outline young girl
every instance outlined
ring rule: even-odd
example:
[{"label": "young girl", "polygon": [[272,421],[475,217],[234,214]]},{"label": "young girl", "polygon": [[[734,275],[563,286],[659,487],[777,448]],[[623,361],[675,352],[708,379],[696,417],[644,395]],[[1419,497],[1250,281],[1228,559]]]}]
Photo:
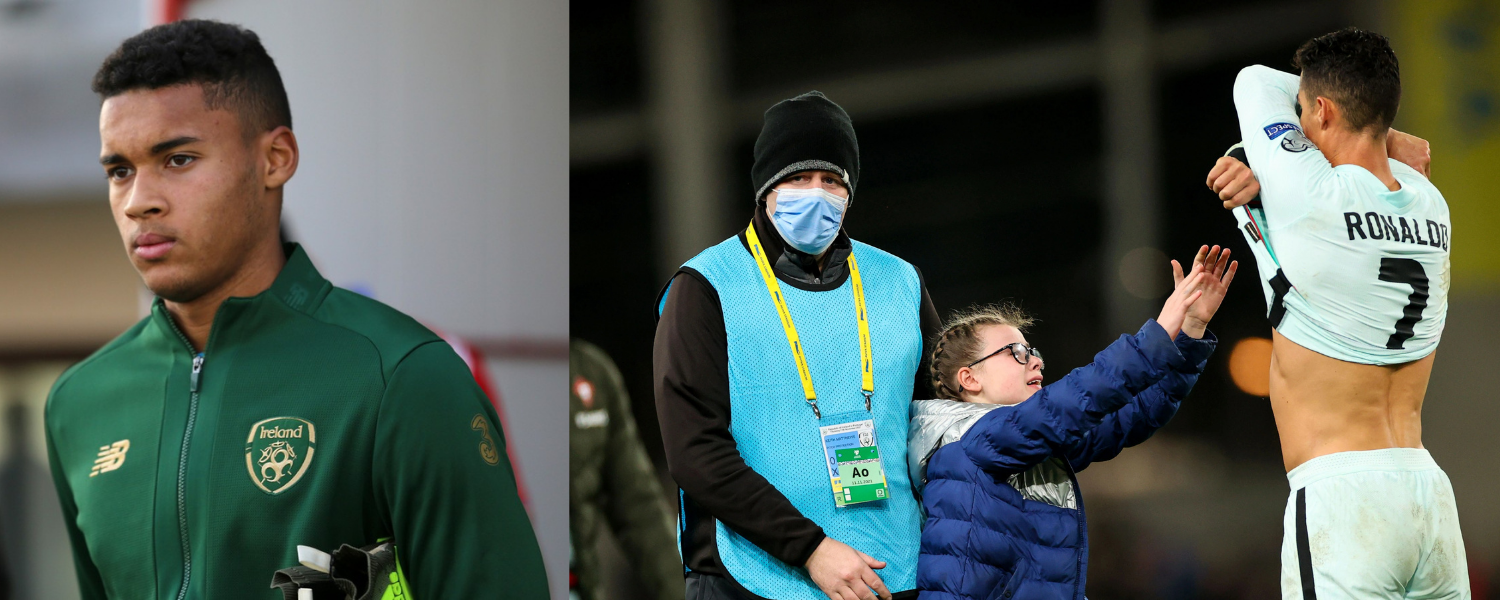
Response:
[{"label": "young girl", "polygon": [[1176,289],[1155,320],[1148,320],[1135,336],[1124,336],[1096,355],[1094,361],[1043,388],[1041,355],[1021,334],[1032,320],[1016,307],[978,307],[956,316],[943,329],[932,356],[931,371],[940,399],[914,401],[909,429],[908,461],[912,482],[922,496],[926,514],[916,578],[921,600],[954,599],[1083,598],[1087,560],[1087,530],[1075,473],[1091,463],[1111,459],[1124,448],[1141,443],[1173,416],[1217,344],[1205,327],[1218,307],[1238,265],[1228,261],[1230,250],[1204,246],[1186,278],[1178,262],[1172,261]]}]

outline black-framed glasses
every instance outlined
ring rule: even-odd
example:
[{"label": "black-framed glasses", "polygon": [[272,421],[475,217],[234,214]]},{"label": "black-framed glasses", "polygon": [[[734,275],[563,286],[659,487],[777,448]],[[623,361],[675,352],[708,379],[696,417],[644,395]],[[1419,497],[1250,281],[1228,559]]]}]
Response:
[{"label": "black-framed glasses", "polygon": [[1042,368],[1045,369],[1045,362],[1039,350],[1033,347],[1029,347],[1022,343],[1018,342],[1008,344],[985,356],[968,364],[967,367],[971,368],[975,365],[989,358],[1008,350],[1016,361],[1023,365],[1029,364],[1029,356],[1035,356],[1038,360],[1042,362]]}]

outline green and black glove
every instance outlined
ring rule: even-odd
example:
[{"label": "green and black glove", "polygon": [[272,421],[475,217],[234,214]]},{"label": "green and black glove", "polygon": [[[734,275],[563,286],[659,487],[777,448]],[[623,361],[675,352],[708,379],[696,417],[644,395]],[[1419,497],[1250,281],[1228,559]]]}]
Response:
[{"label": "green and black glove", "polygon": [[[399,600],[408,598],[398,564],[394,546],[389,542],[357,549],[345,543],[330,555],[305,546],[298,546],[298,554],[302,565],[276,571],[270,587],[282,589],[284,600]],[[310,594],[301,594],[301,590],[307,590]]]}]

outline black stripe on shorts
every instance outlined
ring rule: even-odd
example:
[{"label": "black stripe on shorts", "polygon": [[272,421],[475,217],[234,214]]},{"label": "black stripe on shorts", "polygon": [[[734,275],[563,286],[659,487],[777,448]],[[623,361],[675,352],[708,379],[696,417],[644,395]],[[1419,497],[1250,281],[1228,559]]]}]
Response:
[{"label": "black stripe on shorts", "polygon": [[1316,600],[1316,595],[1314,587],[1313,571],[1306,517],[1306,509],[1305,488],[1297,490],[1296,505],[1296,523],[1297,549],[1303,595],[1304,600]]}]

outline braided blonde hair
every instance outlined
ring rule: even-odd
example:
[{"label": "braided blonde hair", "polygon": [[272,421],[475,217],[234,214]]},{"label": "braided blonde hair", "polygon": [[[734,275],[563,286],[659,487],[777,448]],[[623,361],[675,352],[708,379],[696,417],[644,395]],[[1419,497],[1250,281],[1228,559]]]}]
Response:
[{"label": "braided blonde hair", "polygon": [[982,349],[982,341],[979,337],[979,327],[993,325],[1007,325],[1023,331],[1035,321],[1017,305],[1009,303],[984,305],[974,305],[954,313],[938,335],[930,362],[932,385],[938,397],[954,400],[962,400],[960,387],[956,381],[957,371],[977,359]]}]

